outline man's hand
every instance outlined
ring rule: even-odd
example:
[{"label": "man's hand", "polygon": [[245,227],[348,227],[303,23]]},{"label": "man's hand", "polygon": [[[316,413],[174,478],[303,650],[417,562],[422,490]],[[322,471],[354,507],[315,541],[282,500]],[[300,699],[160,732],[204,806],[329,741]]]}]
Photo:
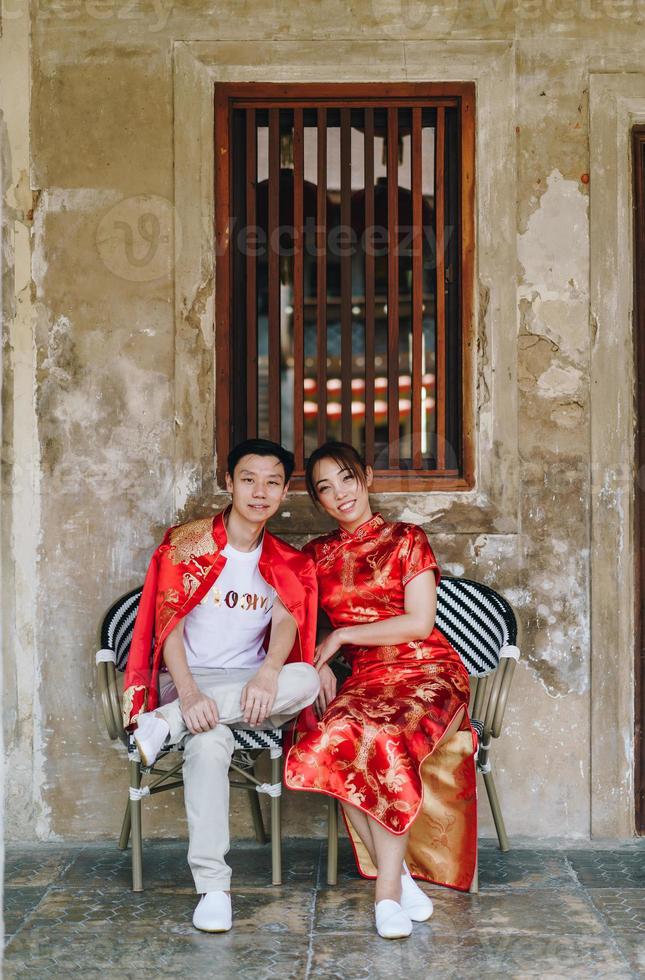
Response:
[{"label": "man's hand", "polygon": [[195,685],[195,688],[180,696],[180,706],[186,726],[192,734],[208,731],[216,727],[219,722],[219,717],[216,703],[212,699],[202,692]]},{"label": "man's hand", "polygon": [[322,717],[327,708],[336,695],[337,687],[337,679],[334,673],[328,665],[324,665],[319,669],[320,683],[320,691],[315,706],[318,717]]},{"label": "man's hand", "polygon": [[241,708],[244,714],[244,722],[253,726],[262,724],[270,714],[277,694],[279,670],[271,666],[264,664],[244,687],[241,697]]}]

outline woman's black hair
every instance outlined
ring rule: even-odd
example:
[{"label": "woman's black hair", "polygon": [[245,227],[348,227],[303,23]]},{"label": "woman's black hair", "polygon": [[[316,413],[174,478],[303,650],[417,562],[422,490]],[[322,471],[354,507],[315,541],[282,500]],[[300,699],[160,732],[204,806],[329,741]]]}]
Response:
[{"label": "woman's black hair", "polygon": [[321,460],[329,458],[334,460],[343,470],[348,470],[363,487],[367,487],[367,479],[365,462],[356,449],[350,444],[337,441],[328,441],[316,449],[309,458],[306,466],[305,481],[307,492],[314,503],[318,504],[318,496],[313,477],[314,466]]},{"label": "woman's black hair", "polygon": [[241,458],[247,455],[272,456],[277,457],[283,467],[285,476],[285,484],[289,481],[294,469],[295,464],[294,455],[289,451],[277,443],[263,439],[248,439],[235,446],[229,453],[227,459],[227,467],[229,475],[233,478],[234,470]]}]

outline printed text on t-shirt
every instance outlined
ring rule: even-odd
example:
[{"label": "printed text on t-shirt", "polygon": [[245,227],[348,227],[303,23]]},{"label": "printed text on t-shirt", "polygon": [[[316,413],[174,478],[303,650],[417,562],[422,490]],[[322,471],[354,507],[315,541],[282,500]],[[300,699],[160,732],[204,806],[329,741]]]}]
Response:
[{"label": "printed text on t-shirt", "polygon": [[212,603],[217,608],[221,608],[223,604],[232,609],[237,607],[243,611],[260,611],[267,612],[271,610],[270,597],[267,595],[259,595],[256,593],[244,593],[241,595],[234,590],[229,590],[223,597],[220,589],[213,587],[204,597],[201,601],[201,604]]}]

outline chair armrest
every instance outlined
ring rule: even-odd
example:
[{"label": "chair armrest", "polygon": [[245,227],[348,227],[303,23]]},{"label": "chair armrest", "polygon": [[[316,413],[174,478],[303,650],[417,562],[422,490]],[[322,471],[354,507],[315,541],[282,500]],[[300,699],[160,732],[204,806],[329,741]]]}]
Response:
[{"label": "chair armrest", "polygon": [[490,676],[490,686],[488,699],[486,706],[485,715],[483,716],[485,735],[488,740],[492,732],[494,719],[500,692],[502,686],[505,667],[505,663],[500,658],[500,662],[495,670]]},{"label": "chair armrest", "polygon": [[108,669],[110,665],[114,670],[114,664],[110,662],[101,655],[106,651],[99,651],[96,657],[98,680],[98,687],[103,715],[109,738],[113,740],[118,738],[118,730],[115,724],[112,709],[108,679]]},{"label": "chair armrest", "polygon": [[492,720],[491,731],[492,736],[496,738],[500,735],[502,726],[504,713],[514,674],[516,663],[520,656],[520,652],[518,648],[514,646],[507,646],[501,650],[501,660],[500,669],[503,670],[502,677],[494,712]]},{"label": "chair armrest", "polygon": [[119,738],[123,741],[127,741],[122,719],[121,704],[116,677],[115,656],[113,651],[103,649],[98,651],[96,656],[99,690],[104,719],[110,739],[114,740]]},{"label": "chair armrest", "polygon": [[475,677],[475,692],[469,709],[471,717],[475,717],[483,721],[486,711],[486,706],[488,702],[488,694],[491,682],[491,674]]}]

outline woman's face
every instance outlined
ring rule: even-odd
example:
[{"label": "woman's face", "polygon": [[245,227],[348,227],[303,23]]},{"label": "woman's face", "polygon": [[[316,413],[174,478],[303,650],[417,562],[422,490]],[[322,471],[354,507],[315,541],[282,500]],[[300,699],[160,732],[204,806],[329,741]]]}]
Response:
[{"label": "woman's face", "polygon": [[313,478],[319,502],[324,510],[345,529],[351,532],[371,517],[371,510],[369,502],[368,489],[372,482],[373,475],[371,467],[366,467],[366,486],[362,485],[354,476],[351,471],[333,458],[325,458],[318,461],[314,467]]}]

